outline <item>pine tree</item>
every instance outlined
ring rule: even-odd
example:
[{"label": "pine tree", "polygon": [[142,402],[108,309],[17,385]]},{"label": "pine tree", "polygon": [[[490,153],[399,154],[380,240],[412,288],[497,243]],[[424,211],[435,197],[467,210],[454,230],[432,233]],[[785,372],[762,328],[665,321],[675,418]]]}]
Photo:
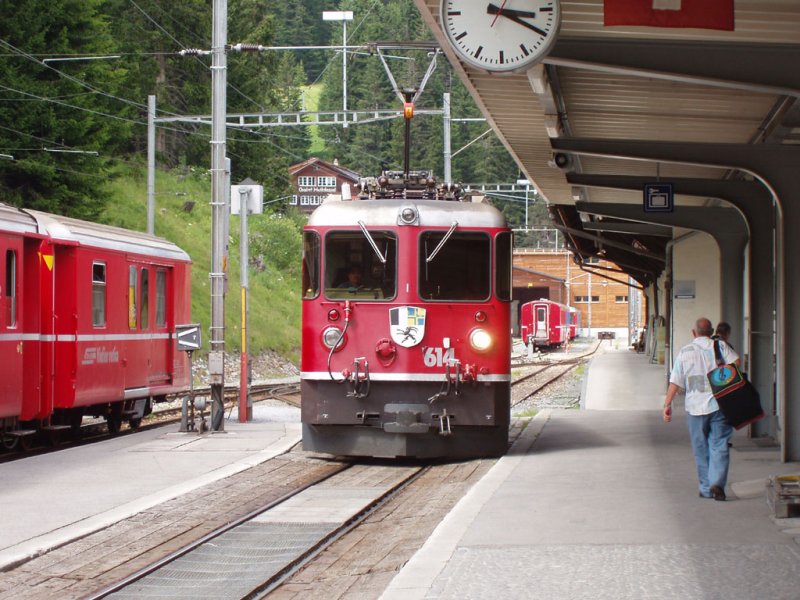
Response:
[{"label": "pine tree", "polygon": [[[4,202],[87,218],[97,216],[105,203],[102,188],[105,178],[103,174],[109,157],[129,135],[138,120],[138,107],[116,99],[123,94],[124,64],[113,60],[83,60],[42,63],[42,55],[108,55],[114,46],[107,24],[101,12],[102,0],[29,0],[23,3],[0,3],[0,37],[2,49],[0,61],[0,151],[16,159],[0,161],[0,193]],[[74,151],[97,152],[98,156]]]}]

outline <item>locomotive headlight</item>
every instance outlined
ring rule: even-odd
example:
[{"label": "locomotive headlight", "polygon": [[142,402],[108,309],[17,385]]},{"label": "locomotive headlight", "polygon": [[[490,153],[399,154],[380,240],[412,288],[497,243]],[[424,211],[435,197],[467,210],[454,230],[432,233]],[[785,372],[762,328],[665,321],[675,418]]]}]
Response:
[{"label": "locomotive headlight", "polygon": [[419,219],[419,214],[417,208],[414,206],[405,206],[400,209],[398,216],[398,225],[410,225],[417,224]]},{"label": "locomotive headlight", "polygon": [[470,333],[469,341],[473,349],[479,352],[486,352],[491,348],[493,340],[490,334],[484,329],[477,328]]},{"label": "locomotive headlight", "polygon": [[342,348],[344,345],[344,341],[342,331],[335,327],[327,327],[322,334],[322,341],[325,346],[330,349],[338,345],[337,350]]}]

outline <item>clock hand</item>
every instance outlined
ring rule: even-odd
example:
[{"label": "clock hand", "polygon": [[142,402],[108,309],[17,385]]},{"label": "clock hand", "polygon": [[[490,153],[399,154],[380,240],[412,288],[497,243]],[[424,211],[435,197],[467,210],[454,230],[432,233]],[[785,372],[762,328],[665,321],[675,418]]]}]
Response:
[{"label": "clock hand", "polygon": [[[496,14],[490,26],[493,27],[496,22],[498,18],[501,14],[508,0],[503,0],[502,4],[499,8],[495,5],[491,4],[487,7],[487,14]],[[493,8],[497,12],[491,12]]]},{"label": "clock hand", "polygon": [[543,37],[547,37],[547,32],[526,21],[515,15],[504,12],[501,15],[516,23],[533,31]]},{"label": "clock hand", "polygon": [[487,14],[493,14],[498,16],[502,13],[503,16],[515,16],[523,18],[536,18],[536,12],[514,10],[516,9],[505,9],[492,4],[487,5]]}]

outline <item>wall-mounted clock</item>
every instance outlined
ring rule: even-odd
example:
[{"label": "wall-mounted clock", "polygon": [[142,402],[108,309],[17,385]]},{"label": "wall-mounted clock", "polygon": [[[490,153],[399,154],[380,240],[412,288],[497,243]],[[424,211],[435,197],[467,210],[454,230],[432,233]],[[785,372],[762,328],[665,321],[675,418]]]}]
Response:
[{"label": "wall-mounted clock", "polygon": [[459,57],[470,66],[495,72],[521,71],[540,61],[548,53],[555,41],[560,21],[560,8],[558,0],[441,0],[441,24],[449,42]]}]

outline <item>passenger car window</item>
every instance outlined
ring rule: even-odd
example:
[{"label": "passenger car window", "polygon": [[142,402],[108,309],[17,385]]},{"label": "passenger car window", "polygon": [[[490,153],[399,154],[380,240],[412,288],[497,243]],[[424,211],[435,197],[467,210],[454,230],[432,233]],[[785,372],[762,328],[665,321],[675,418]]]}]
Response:
[{"label": "passenger car window", "polygon": [[325,296],[330,299],[390,300],[396,296],[396,285],[397,241],[394,233],[382,231],[332,231],[325,236],[325,265],[324,280]]},{"label": "passenger car window", "polygon": [[149,303],[149,269],[143,268],[141,272],[140,320],[140,327],[143,331],[148,328],[149,314],[148,315]]},{"label": "passenger car window", "polygon": [[128,305],[128,311],[129,329],[136,329],[137,323],[137,270],[135,266],[129,266],[129,282]]},{"label": "passenger car window", "polygon": [[7,309],[6,320],[6,327],[11,328],[16,326],[17,316],[17,293],[17,253],[13,250],[7,250],[5,260],[5,279],[3,292],[5,296]]},{"label": "passenger car window", "polygon": [[461,232],[457,230],[442,244],[448,232],[439,230],[423,232],[420,237],[418,258],[419,278],[419,296],[424,300],[461,301],[488,301],[491,291],[491,240],[487,234],[480,232]]},{"label": "passenger car window", "polygon": [[156,275],[157,275],[156,286],[156,327],[162,327],[166,326],[167,317],[166,316],[166,288],[167,272],[162,269],[158,269]]},{"label": "passenger car window", "polygon": [[92,318],[93,326],[98,327],[102,327],[106,325],[106,267],[105,263],[99,262],[94,262],[92,266]]}]

